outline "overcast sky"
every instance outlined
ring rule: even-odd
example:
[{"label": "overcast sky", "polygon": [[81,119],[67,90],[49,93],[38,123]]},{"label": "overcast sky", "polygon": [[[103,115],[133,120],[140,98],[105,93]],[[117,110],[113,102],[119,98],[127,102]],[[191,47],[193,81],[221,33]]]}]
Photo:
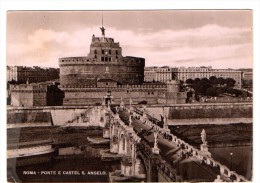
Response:
[{"label": "overcast sky", "polygon": [[[161,66],[168,65],[172,67],[208,66],[215,68],[253,68],[252,23],[252,12],[249,10],[193,10],[173,10],[171,11],[104,11],[104,26],[106,29],[106,37],[110,37],[114,38],[115,42],[119,42],[122,49],[123,56],[134,56],[146,58],[146,66]],[[36,65],[48,67],[58,67],[58,58],[62,57],[79,56],[87,56],[92,35],[101,36],[100,30],[102,13],[95,11],[34,11],[34,12],[22,11],[18,12],[10,11],[7,17],[7,65],[20,65],[31,66]]]}]

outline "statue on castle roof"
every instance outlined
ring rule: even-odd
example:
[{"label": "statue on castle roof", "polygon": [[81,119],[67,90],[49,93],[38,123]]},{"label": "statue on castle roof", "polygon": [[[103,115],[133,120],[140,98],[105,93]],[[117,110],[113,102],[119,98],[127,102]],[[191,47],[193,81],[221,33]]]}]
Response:
[{"label": "statue on castle roof", "polygon": [[105,30],[106,30],[103,26],[101,28],[100,26],[101,33],[102,31],[102,36],[105,36]]}]

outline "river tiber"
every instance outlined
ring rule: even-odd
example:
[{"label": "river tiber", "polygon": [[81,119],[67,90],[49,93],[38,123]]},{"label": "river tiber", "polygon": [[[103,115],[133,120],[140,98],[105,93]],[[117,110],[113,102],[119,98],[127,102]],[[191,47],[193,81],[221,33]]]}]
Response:
[{"label": "river tiber", "polygon": [[[90,45],[85,45],[87,51],[85,55],[60,56],[56,61],[59,69],[42,69],[37,67],[7,66],[8,73],[7,124],[7,181],[12,182],[247,182],[252,180],[252,85],[250,85],[250,70],[230,69],[220,69],[209,66],[193,67],[149,66],[149,60],[141,55],[131,56],[124,56],[124,47],[132,47],[126,42],[117,42],[117,38],[108,37],[110,29],[104,26],[105,16],[113,12],[98,13],[102,24],[95,28],[100,32],[87,35],[90,41]],[[160,44],[168,38],[162,35]],[[138,40],[138,36],[127,39]],[[153,33],[146,30],[146,36]],[[165,65],[171,64],[165,60]],[[36,75],[41,72],[45,74]]]}]

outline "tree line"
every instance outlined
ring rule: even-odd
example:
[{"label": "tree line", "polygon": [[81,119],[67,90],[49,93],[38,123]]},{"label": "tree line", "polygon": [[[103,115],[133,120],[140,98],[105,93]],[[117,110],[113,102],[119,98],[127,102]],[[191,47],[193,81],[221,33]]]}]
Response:
[{"label": "tree line", "polygon": [[[232,88],[235,86],[236,81],[232,78],[227,78],[225,79],[221,77],[218,78],[214,76],[212,76],[208,79],[206,78],[198,79],[200,78],[191,79],[187,79],[186,82],[187,85],[194,89],[195,95],[195,97],[197,100],[199,95],[210,96],[215,97],[225,93],[237,96],[237,97],[242,96],[246,97],[246,96],[250,95],[246,92],[244,92],[240,90]],[[188,93],[188,97],[192,95],[192,93]]]}]

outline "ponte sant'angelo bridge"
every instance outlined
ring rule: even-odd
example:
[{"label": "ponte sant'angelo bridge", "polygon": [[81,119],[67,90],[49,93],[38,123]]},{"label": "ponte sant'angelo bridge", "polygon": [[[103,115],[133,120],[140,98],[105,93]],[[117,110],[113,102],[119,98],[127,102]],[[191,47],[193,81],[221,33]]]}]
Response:
[{"label": "ponte sant'angelo bridge", "polygon": [[244,177],[231,170],[226,166],[213,159],[210,152],[208,150],[205,131],[201,133],[202,142],[200,150],[194,147],[170,133],[167,123],[167,119],[163,117],[163,127],[158,126],[151,117],[146,114],[145,108],[140,110],[130,105],[126,108],[122,100],[120,106],[113,107],[103,104],[102,109],[106,111],[105,114],[104,124],[103,135],[104,138],[110,139],[110,147],[109,151],[102,152],[102,157],[105,161],[108,158],[117,158],[121,159],[121,170],[110,173],[110,181],[116,182],[140,180],[150,182],[179,182],[183,181],[218,182],[228,182],[233,181],[240,182],[247,182],[248,180]]},{"label": "ponte sant'angelo bridge", "polygon": [[[121,170],[110,173],[110,181],[116,182],[129,181],[166,182],[179,182],[184,181],[191,182],[191,181],[200,182],[227,181],[248,182],[246,178],[229,169],[228,167],[213,159],[208,149],[205,132],[201,132],[202,143],[199,150],[188,143],[172,134],[168,128],[166,116],[163,119],[163,123],[158,124],[159,120],[149,116],[145,108],[134,108],[131,104],[126,107],[122,100],[120,106],[111,106],[109,101],[104,101],[102,106],[85,106],[80,108],[68,107],[35,108],[31,109],[10,108],[8,111],[10,115],[15,114],[32,114],[42,111],[51,114],[53,126],[89,126],[94,125],[103,127],[103,137],[110,142],[110,147],[108,151],[102,151],[101,154],[104,161],[111,159],[121,159]],[[32,123],[16,124],[14,125],[35,125]],[[20,151],[14,153],[18,156]],[[69,121],[63,121],[64,117]],[[26,110],[31,112],[24,113]]]}]

